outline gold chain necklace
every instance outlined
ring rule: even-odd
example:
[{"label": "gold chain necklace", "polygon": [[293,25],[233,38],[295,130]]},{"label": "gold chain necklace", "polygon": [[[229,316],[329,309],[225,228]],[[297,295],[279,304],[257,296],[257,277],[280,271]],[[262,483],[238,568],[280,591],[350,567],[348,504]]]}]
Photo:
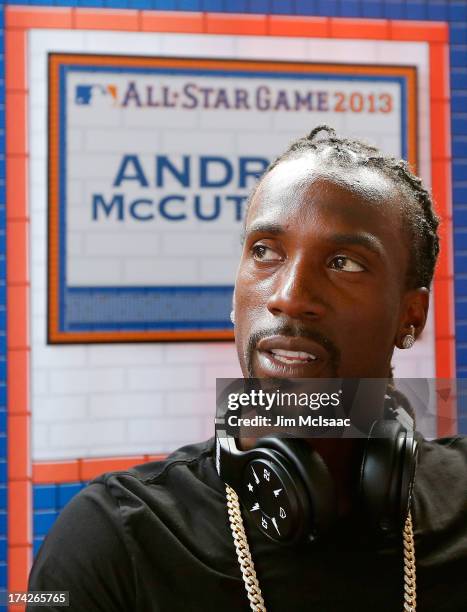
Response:
[{"label": "gold chain necklace", "polygon": [[[251,555],[241,513],[240,506],[237,494],[230,486],[226,485],[227,506],[230,525],[240,567],[251,610],[255,612],[267,612],[264,602]],[[416,612],[416,579],[415,556],[414,538],[411,512],[409,511],[405,524],[403,532],[404,562],[404,593],[403,612]]]}]

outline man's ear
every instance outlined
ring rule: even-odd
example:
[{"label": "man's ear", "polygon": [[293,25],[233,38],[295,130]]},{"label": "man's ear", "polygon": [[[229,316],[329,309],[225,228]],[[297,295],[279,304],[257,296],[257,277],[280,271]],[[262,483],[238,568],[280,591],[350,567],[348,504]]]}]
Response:
[{"label": "man's ear", "polygon": [[419,337],[425,326],[429,308],[430,292],[425,286],[419,288],[410,290],[405,293],[401,306],[401,312],[398,332],[394,342],[398,348],[403,348],[403,340],[406,335],[413,333],[415,339]]}]

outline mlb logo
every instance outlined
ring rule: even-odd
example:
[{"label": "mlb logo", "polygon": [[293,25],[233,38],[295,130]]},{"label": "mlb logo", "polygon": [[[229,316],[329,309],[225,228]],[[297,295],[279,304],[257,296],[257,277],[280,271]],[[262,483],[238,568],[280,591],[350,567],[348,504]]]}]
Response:
[{"label": "mlb logo", "polygon": [[104,86],[95,84],[89,85],[77,85],[75,91],[75,103],[78,105],[89,105],[97,99],[95,98],[100,98],[110,96],[114,103],[115,104],[117,96],[117,88],[113,85]]}]

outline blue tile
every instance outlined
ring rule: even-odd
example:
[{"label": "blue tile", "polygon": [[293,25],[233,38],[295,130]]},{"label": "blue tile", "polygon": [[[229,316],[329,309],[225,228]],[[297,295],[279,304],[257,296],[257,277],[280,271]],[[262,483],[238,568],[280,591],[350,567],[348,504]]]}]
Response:
[{"label": "blue tile", "polygon": [[459,182],[463,181],[467,182],[467,162],[462,163],[462,162],[455,161],[452,165],[452,177],[454,181]]},{"label": "blue tile", "polygon": [[[202,2],[203,10],[209,12],[224,12],[224,5],[222,0],[203,0]],[[250,9],[250,12],[255,12],[259,13],[266,12],[266,10],[261,10],[252,8],[254,9]],[[258,4],[262,4],[259,1]]]},{"label": "blue tile", "polygon": [[6,536],[7,534],[7,512],[5,511],[0,511],[0,536]]},{"label": "blue tile", "polygon": [[405,3],[397,0],[386,0],[385,5],[384,13],[384,17],[388,19],[402,19],[406,18],[406,7]]},{"label": "blue tile", "polygon": [[1,457],[0,459],[0,485],[3,483],[7,483],[7,465],[5,460],[2,461]]},{"label": "blue tile", "polygon": [[180,10],[193,11],[197,11],[201,10],[201,0],[178,0],[178,4],[177,8]]},{"label": "blue tile", "polygon": [[105,0],[104,6],[110,8],[128,8],[128,0]]},{"label": "blue tile", "polygon": [[0,406],[5,407],[6,405],[6,401],[7,393],[6,386],[5,382],[0,381]]},{"label": "blue tile", "polygon": [[337,0],[316,0],[316,15],[321,16],[333,17],[339,15],[339,4]]},{"label": "blue tile", "polygon": [[451,90],[463,90],[467,89],[467,70],[460,68],[451,69]]},{"label": "blue tile", "polygon": [[160,10],[176,10],[176,0],[154,0],[154,8]]},{"label": "blue tile", "polygon": [[224,11],[237,13],[241,13],[245,12],[248,4],[247,0],[224,0]]},{"label": "blue tile", "polygon": [[7,415],[6,410],[2,409],[0,411],[0,432],[2,433],[6,433],[7,429]]},{"label": "blue tile", "polygon": [[0,562],[6,562],[7,560],[7,539],[5,536],[4,538],[0,538]]},{"label": "blue tile", "polygon": [[467,253],[467,233],[464,228],[457,227],[454,231],[454,246],[455,252],[466,251]]},{"label": "blue tile", "polygon": [[78,493],[86,486],[81,483],[71,483],[69,484],[59,484],[57,487],[57,494],[58,492],[57,501],[57,509],[60,510]]},{"label": "blue tile", "polygon": [[301,15],[315,15],[316,11],[315,0],[296,0],[295,4],[295,8],[296,14]]},{"label": "blue tile", "polygon": [[57,510],[57,485],[33,485],[33,505],[34,511],[39,510],[50,510],[56,512]]},{"label": "blue tile", "polygon": [[295,12],[294,5],[292,0],[271,0],[271,14],[282,14],[293,15]]},{"label": "blue tile", "polygon": [[467,23],[451,23],[450,28],[450,40],[451,44],[467,44]]},{"label": "blue tile", "polygon": [[452,128],[456,135],[467,135],[467,117],[460,114],[454,114],[453,112],[452,119],[452,123],[451,121]]},{"label": "blue tile", "polygon": [[426,5],[424,0],[408,0],[406,8],[407,18],[412,19],[418,20],[422,20],[427,18],[427,14]]},{"label": "blue tile", "polygon": [[456,297],[455,307],[456,315],[456,320],[462,322],[467,322],[467,301],[465,301],[465,297],[463,296],[459,296],[462,297],[462,301],[459,300],[457,296]]},{"label": "blue tile", "polygon": [[54,523],[58,515],[58,512],[34,512],[33,521],[33,532],[34,536],[46,535]]},{"label": "blue tile", "polygon": [[458,209],[455,205],[453,208],[453,215],[454,225],[458,227],[462,226],[467,227],[467,209],[459,208]]},{"label": "blue tile", "polygon": [[467,45],[451,45],[450,54],[450,60],[452,68],[467,68]]},{"label": "blue tile", "polygon": [[451,93],[451,113],[467,113],[467,91],[462,91],[456,90]]},{"label": "blue tile", "polygon": [[354,17],[361,17],[361,9],[359,0],[341,0],[340,7],[340,15],[343,17],[353,18]]},{"label": "blue tile", "polygon": [[456,358],[458,366],[466,366],[467,364],[467,348],[457,347],[456,354]]},{"label": "blue tile", "polygon": [[432,20],[444,21],[449,19],[449,7],[447,1],[438,1],[430,0],[427,4],[428,14],[428,18]]},{"label": "blue tile", "polygon": [[449,5],[449,18],[454,21],[467,21],[467,5],[465,0],[453,0]]},{"label": "blue tile", "polygon": [[137,10],[146,10],[151,9],[153,5],[151,0],[129,0],[129,8]]},{"label": "blue tile", "polygon": [[455,272],[456,274],[461,273],[466,273],[467,271],[467,255],[459,254],[455,254],[454,259],[454,266]]},{"label": "blue tile", "polygon": [[467,140],[463,140],[461,136],[453,139],[452,146],[452,152],[454,157],[465,158],[467,157]]},{"label": "blue tile", "polygon": [[[457,299],[467,297],[467,278],[460,278],[455,280],[455,294]],[[456,327],[456,342],[467,342],[467,325],[459,325],[459,323]]]},{"label": "blue tile", "polygon": [[462,342],[467,343],[467,324],[463,323],[465,324],[460,324],[456,325],[456,340],[458,343]]},{"label": "blue tile", "polygon": [[7,442],[6,433],[2,433],[1,435],[0,433],[0,456],[2,457],[6,457]]},{"label": "blue tile", "polygon": [[102,0],[77,0],[77,6],[84,7],[88,7],[92,8],[97,7],[103,7],[104,5],[104,1]]},{"label": "blue tile", "polygon": [[[0,585],[6,585],[7,575],[7,565],[2,563],[0,563]],[[6,612],[6,607],[2,606],[5,612]]]},{"label": "blue tile", "polygon": [[455,204],[459,204],[466,205],[467,203],[467,187],[458,187],[454,186],[453,191],[453,199]]},{"label": "blue tile", "polygon": [[0,510],[5,510],[6,512],[7,506],[7,492],[8,490],[7,485],[3,484],[4,485],[0,485]]}]

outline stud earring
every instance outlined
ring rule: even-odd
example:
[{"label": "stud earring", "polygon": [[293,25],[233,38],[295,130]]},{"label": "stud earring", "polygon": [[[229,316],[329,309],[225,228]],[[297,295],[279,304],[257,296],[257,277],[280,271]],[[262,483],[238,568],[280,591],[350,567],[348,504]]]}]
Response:
[{"label": "stud earring", "polygon": [[230,319],[233,325],[235,325],[235,312],[233,309],[230,314]]},{"label": "stud earring", "polygon": [[404,336],[402,340],[402,348],[405,349],[411,349],[415,342],[415,338],[414,333],[415,335],[415,329],[413,325],[410,326],[411,333]]}]

